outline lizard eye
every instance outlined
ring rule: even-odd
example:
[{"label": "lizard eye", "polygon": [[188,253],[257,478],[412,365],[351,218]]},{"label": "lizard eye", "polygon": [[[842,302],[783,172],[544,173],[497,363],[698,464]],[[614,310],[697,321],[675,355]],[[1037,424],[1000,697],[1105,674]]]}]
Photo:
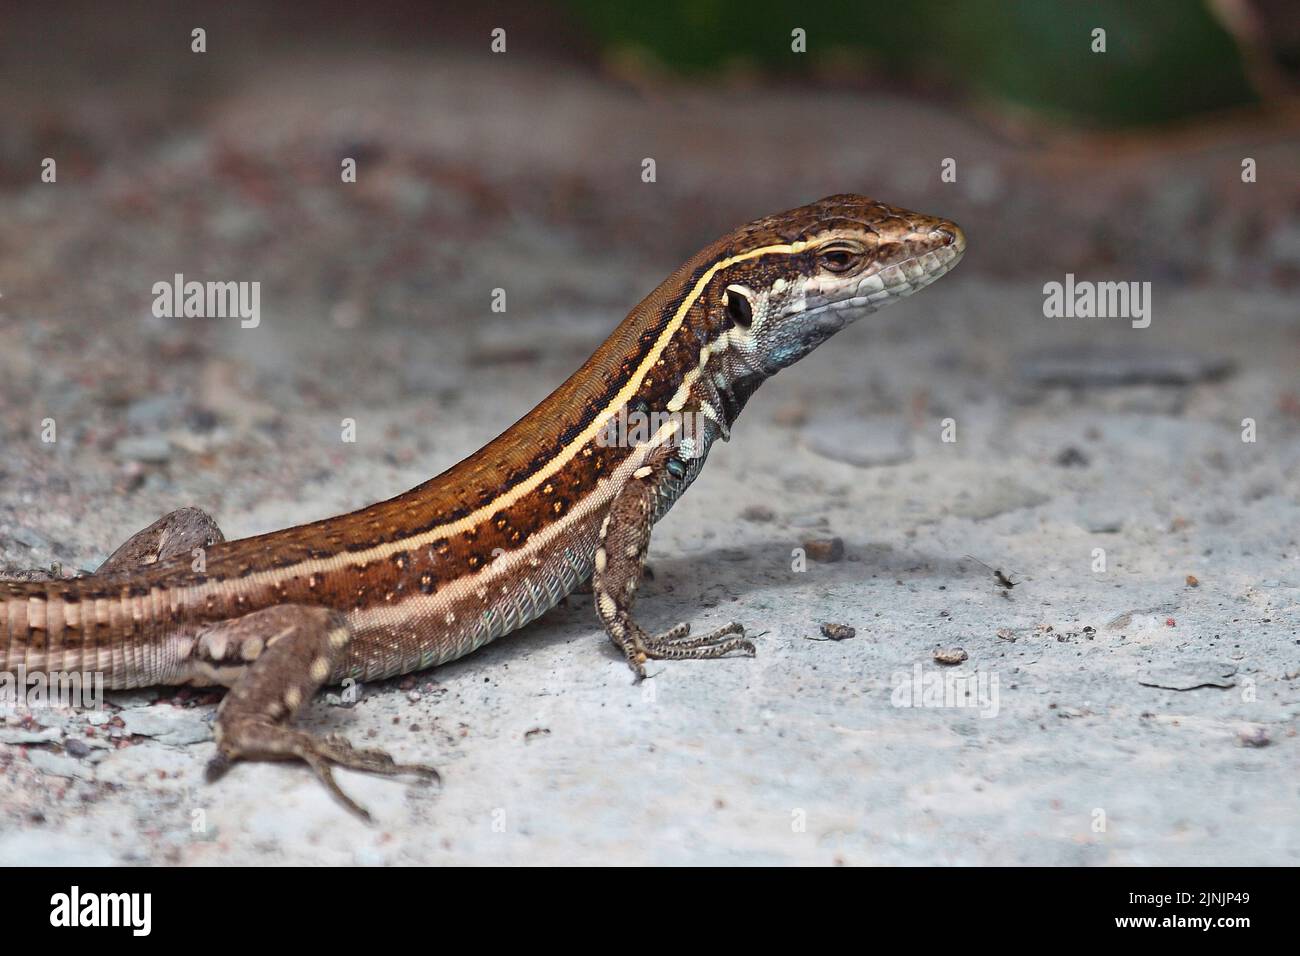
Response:
[{"label": "lizard eye", "polygon": [[748,329],[752,322],[752,306],[747,298],[738,288],[733,287],[726,290],[726,315],[733,324],[743,329]]},{"label": "lizard eye", "polygon": [[831,249],[821,253],[819,259],[821,267],[832,273],[841,273],[847,271],[855,264],[857,257],[850,251],[843,249]]}]

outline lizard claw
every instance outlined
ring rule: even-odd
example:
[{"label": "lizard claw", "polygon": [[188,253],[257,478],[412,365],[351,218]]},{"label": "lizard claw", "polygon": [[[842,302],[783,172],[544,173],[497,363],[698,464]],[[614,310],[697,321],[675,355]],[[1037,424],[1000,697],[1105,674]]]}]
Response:
[{"label": "lizard claw", "polygon": [[743,651],[751,657],[756,655],[756,648],[750,640],[744,639],[744,626],[737,622],[731,622],[698,637],[690,638],[690,624],[683,622],[658,635],[649,636],[638,628],[629,630],[619,646],[623,651],[638,683],[646,678],[645,661],[650,660],[714,659],[723,657],[735,651]]}]

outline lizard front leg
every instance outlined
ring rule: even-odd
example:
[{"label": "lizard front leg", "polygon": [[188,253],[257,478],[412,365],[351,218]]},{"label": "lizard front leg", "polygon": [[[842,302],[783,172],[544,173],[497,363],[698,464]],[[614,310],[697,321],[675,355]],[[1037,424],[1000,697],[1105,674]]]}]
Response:
[{"label": "lizard front leg", "polygon": [[285,726],[328,678],[345,653],[352,636],[342,615],[328,608],[281,604],[234,619],[207,626],[196,634],[195,667],[208,678],[225,684],[233,678],[231,688],[218,709],[215,730],[218,753],[207,769],[208,780],[217,779],[236,759],[295,760],[305,761],[336,799],[368,821],[370,815],[339,788],[332,775],[331,765],[388,775],[414,772],[437,780],[437,771],[430,766],[398,764],[384,751],[355,749],[341,736],[318,738]]},{"label": "lizard front leg", "polygon": [[651,636],[632,619],[631,612],[642,571],[655,515],[658,483],[681,480],[675,472],[671,448],[654,454],[650,463],[637,470],[615,497],[601,527],[592,582],[596,609],[610,639],[622,651],[638,680],[645,679],[645,660],[650,659],[712,659],[739,650],[755,654],[754,644],[743,638],[744,628],[739,623],[731,622],[702,636],[690,638],[690,624],[683,622],[660,634]]}]

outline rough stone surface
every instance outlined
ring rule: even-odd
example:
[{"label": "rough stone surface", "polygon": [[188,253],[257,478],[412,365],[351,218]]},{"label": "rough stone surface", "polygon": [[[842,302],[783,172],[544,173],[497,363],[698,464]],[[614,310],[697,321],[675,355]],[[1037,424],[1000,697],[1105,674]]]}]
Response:
[{"label": "rough stone surface", "polygon": [[180,746],[196,743],[212,739],[212,730],[205,711],[186,710],[166,705],[157,705],[146,708],[124,711],[121,715],[127,734],[152,737],[161,743]]},{"label": "rough stone surface", "polygon": [[89,780],[94,778],[94,768],[72,757],[43,750],[31,750],[28,754],[28,759],[31,765],[47,775]]}]

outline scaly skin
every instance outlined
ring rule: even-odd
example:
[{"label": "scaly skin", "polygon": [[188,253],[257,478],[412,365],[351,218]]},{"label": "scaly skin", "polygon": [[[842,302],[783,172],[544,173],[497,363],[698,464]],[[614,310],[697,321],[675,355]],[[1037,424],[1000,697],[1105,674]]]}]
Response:
[{"label": "scaly skin", "polygon": [[[329,776],[330,763],[381,772],[429,769],[396,765],[379,751],[355,751],[338,738],[320,741],[286,727],[295,712],[323,683],[387,677],[451,661],[533,620],[591,576],[599,619],[640,678],[647,658],[710,658],[753,649],[737,623],[693,639],[686,624],[650,637],[630,614],[652,526],[696,478],[715,439],[725,438],[756,386],[855,320],[930,283],[956,265],[966,245],[957,225],[847,194],[746,224],[696,254],[637,306],[577,372],[506,432],[464,461],[402,495],[349,514],[240,541],[225,542],[214,521],[195,509],[174,512],[131,539],[92,576],[68,580],[0,582],[0,670],[101,672],[108,688],[187,683],[230,686],[217,718],[218,770],[237,757],[303,759],[354,809]],[[610,441],[609,421],[650,422],[634,440]]]}]

